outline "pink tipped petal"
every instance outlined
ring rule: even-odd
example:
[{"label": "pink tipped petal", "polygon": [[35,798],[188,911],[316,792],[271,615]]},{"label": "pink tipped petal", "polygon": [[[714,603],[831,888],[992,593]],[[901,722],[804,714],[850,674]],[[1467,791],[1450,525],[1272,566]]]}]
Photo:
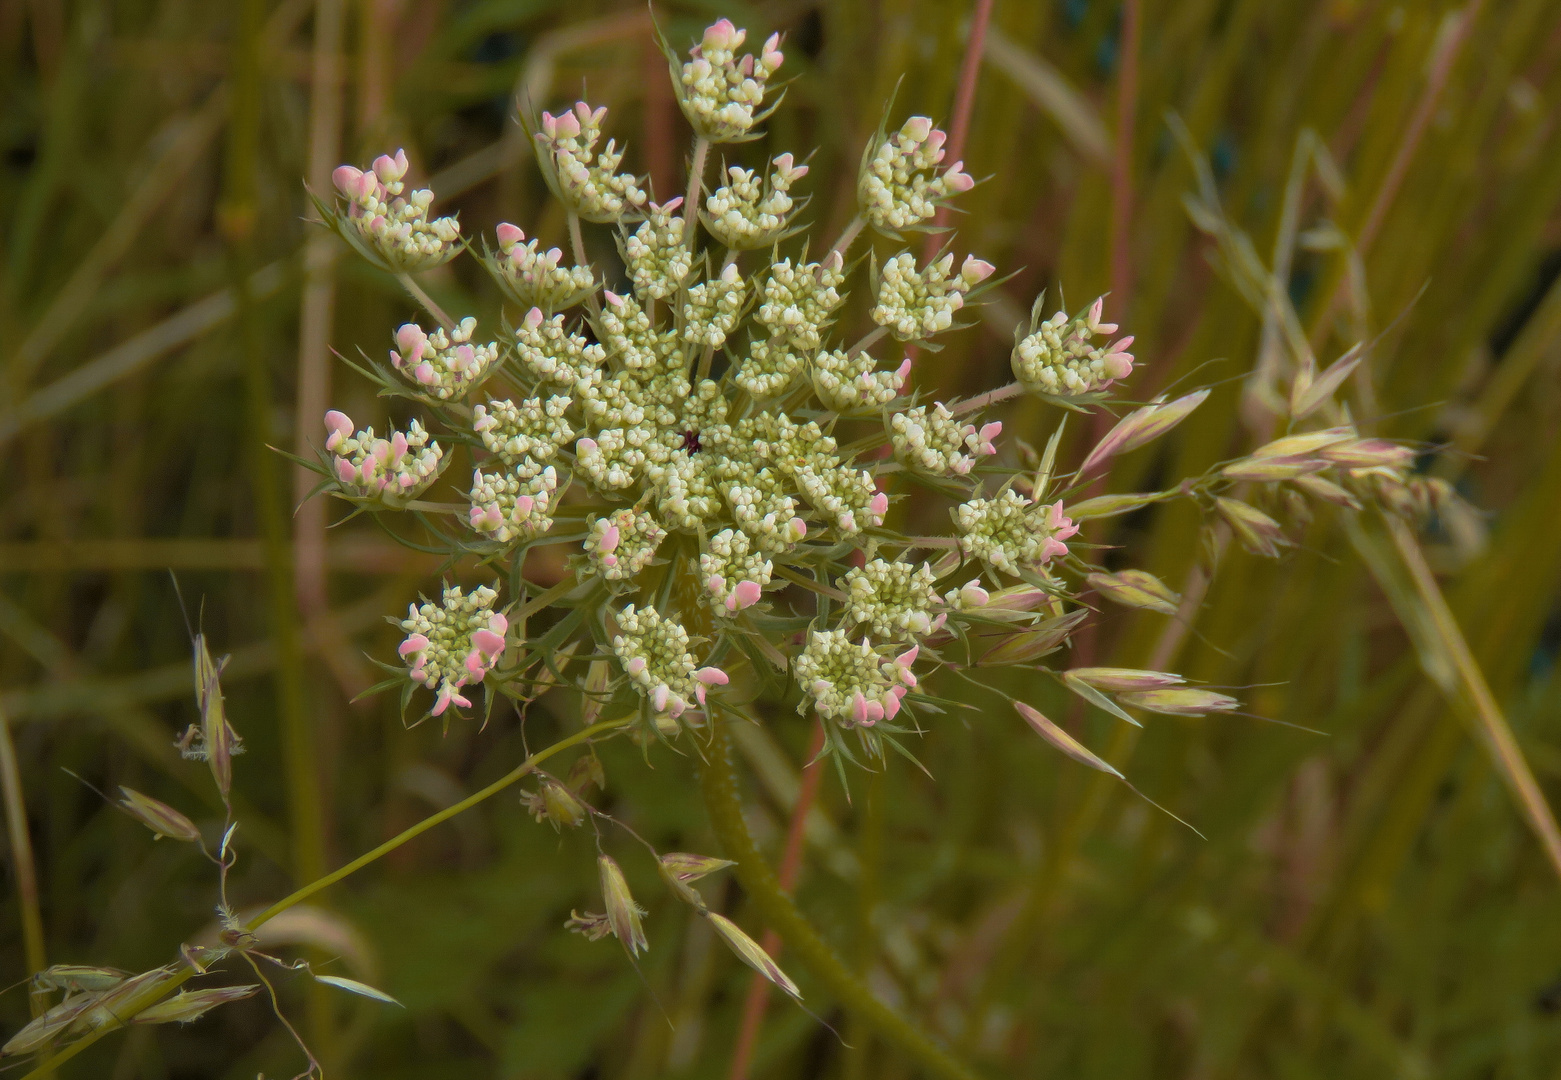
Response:
[{"label": "pink tipped petal", "polygon": [[657,711],[662,712],[666,711],[668,701],[670,694],[670,689],[664,682],[657,685],[653,693],[652,701]]},{"label": "pink tipped petal", "polygon": [[337,458],[335,464],[337,476],[341,483],[355,483],[356,469],[352,462],[345,458]]},{"label": "pink tipped petal", "polygon": [[621,535],[619,528],[614,525],[607,528],[604,532],[598,546],[600,551],[607,553],[614,552],[620,543]]},{"label": "pink tipped petal", "polygon": [[725,589],[725,580],[723,576],[718,574],[712,574],[706,583],[707,587],[712,593],[720,594]]},{"label": "pink tipped petal", "polygon": [[509,223],[499,223],[496,227],[496,233],[500,244],[506,251],[514,244],[524,241],[525,237],[524,232],[518,227]]},{"label": "pink tipped petal", "polygon": [[423,385],[434,385],[438,380],[437,374],[429,362],[424,361],[415,368],[413,374],[416,381]]},{"label": "pink tipped petal", "polygon": [[909,668],[915,661],[919,654],[919,645],[914,645],[895,657],[895,664],[903,668]]},{"label": "pink tipped petal", "polygon": [[403,658],[407,657],[409,654],[418,653],[428,648],[429,641],[427,637],[419,633],[410,635],[398,648],[398,655]]},{"label": "pink tipped petal", "polygon": [[544,319],[544,315],[542,311],[539,307],[534,307],[528,311],[524,319],[524,324],[525,328],[533,330],[540,326]]},{"label": "pink tipped petal", "polygon": [[995,270],[995,265],[991,263],[972,256],[967,256],[961,268],[961,276],[968,280],[979,281],[983,280],[992,274]]},{"label": "pink tipped petal", "polygon": [[758,602],[762,594],[760,585],[753,581],[742,581],[737,584],[733,591],[732,597],[739,608],[745,608]]},{"label": "pink tipped petal", "polygon": [[475,681],[481,681],[486,670],[483,658],[479,651],[474,648],[467,653],[463,663],[466,670]]},{"label": "pink tipped petal", "polygon": [[507,633],[509,623],[507,617],[501,613],[496,613],[489,618],[488,628],[494,633],[502,636]]},{"label": "pink tipped petal", "polygon": [[729,677],[722,669],[712,666],[708,666],[697,669],[694,673],[694,679],[705,686],[728,685]]},{"label": "pink tipped petal", "polygon": [[496,657],[502,653],[505,647],[504,637],[490,630],[480,629],[473,633],[472,640],[478,651],[488,658]]},{"label": "pink tipped petal", "polygon": [[647,661],[642,657],[634,657],[629,660],[625,667],[625,672],[632,677],[636,677],[645,671],[647,666]]},{"label": "pink tipped petal", "polygon": [[870,501],[869,506],[871,513],[880,518],[886,514],[889,504],[888,495],[883,492],[876,492]]},{"label": "pink tipped petal", "polygon": [[901,704],[900,698],[891,692],[885,695],[882,704],[885,719],[893,720],[900,710]]},{"label": "pink tipped petal", "polygon": [[852,720],[859,725],[867,723],[869,713],[867,707],[868,703],[859,690],[852,697]]},{"label": "pink tipped petal", "polygon": [[399,327],[395,333],[395,340],[398,347],[403,353],[410,353],[418,346],[426,341],[426,335],[416,323],[407,323]]},{"label": "pink tipped petal", "polygon": [[333,171],[332,178],[334,185],[345,195],[352,195],[356,193],[358,182],[362,175],[362,171],[350,165],[341,165]]},{"label": "pink tipped petal", "polygon": [[445,712],[451,702],[453,696],[453,692],[447,684],[446,686],[441,686],[437,694],[435,704],[432,710],[432,715],[439,716]]},{"label": "pink tipped petal", "polygon": [[913,363],[910,359],[904,360],[895,373],[896,378],[903,382],[908,376],[912,369]]}]

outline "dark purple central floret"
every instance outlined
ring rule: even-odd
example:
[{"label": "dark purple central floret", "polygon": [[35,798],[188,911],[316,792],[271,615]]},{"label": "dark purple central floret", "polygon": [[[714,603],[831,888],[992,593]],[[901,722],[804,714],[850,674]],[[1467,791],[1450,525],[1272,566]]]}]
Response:
[{"label": "dark purple central floret", "polygon": [[683,439],[681,448],[691,455],[698,453],[702,450],[699,431],[688,430],[683,433],[682,439]]}]

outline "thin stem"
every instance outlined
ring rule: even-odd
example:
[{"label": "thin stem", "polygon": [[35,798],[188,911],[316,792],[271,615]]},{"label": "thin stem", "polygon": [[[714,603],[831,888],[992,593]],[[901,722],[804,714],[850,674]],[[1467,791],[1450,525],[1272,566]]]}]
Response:
[{"label": "thin stem", "polygon": [[[994,0],[976,0],[958,81],[946,152],[946,160],[962,160],[969,135],[974,99],[982,63],[987,28],[990,22]],[[940,233],[929,233],[924,245],[923,261],[930,259],[941,241]],[[947,204],[938,208],[933,220],[934,227],[940,229],[947,225],[951,212]]]},{"label": "thin stem", "polygon": [[1111,175],[1111,202],[1109,232],[1110,254],[1110,285],[1113,303],[1119,313],[1125,313],[1131,286],[1130,237],[1133,195],[1133,158],[1138,97],[1139,49],[1141,34],[1141,0],[1124,0],[1122,12],[1122,49],[1117,98],[1117,124],[1113,142],[1114,156]]},{"label": "thin stem", "polygon": [[415,281],[408,273],[398,273],[397,279],[414,299],[447,331],[453,330],[456,324],[450,317]]},{"label": "thin stem", "polygon": [[[329,403],[331,380],[329,352],[335,297],[335,240],[325,230],[316,230],[305,246],[305,268],[300,313],[293,453],[305,457],[312,455],[311,440]],[[338,161],[341,126],[341,46],[345,9],[344,0],[318,0],[315,6],[307,174],[313,191],[330,190],[332,168]],[[297,508],[292,526],[296,559],[294,588],[298,605],[307,618],[315,618],[327,609],[326,532],[327,500],[307,498],[317,477],[304,466],[294,466],[293,500]]]},{"label": "thin stem", "polygon": [[[427,831],[490,798],[522,779],[548,758],[597,736],[624,727],[629,719],[616,719],[592,725],[531,755],[511,772],[469,797],[425,819],[337,870],[299,889],[248,921],[244,928],[251,932],[278,915],[380,858]],[[181,963],[181,969],[169,980],[156,983],[124,1003],[119,1012],[120,1022],[125,1023],[197,974],[193,967]],[[25,1074],[22,1080],[43,1080],[52,1067],[73,1057],[116,1028],[106,1026],[95,1029],[60,1051],[46,1063]]]},{"label": "thin stem", "polygon": [[[36,974],[47,966],[44,931],[40,910],[35,860],[31,843],[19,766],[8,717],[0,710],[0,794],[3,798],[7,832],[21,918],[24,954],[29,974]],[[47,1008],[47,997],[34,989],[31,1004],[34,1017]]]},{"label": "thin stem", "polygon": [[683,207],[685,226],[685,245],[691,253],[694,249],[696,236],[698,229],[698,216],[697,201],[699,197],[710,144],[708,139],[697,135],[695,140],[687,190]]},{"label": "thin stem", "polygon": [[802,587],[819,594],[827,596],[841,603],[846,602],[849,598],[845,593],[825,585],[811,578],[797,572],[783,565],[776,565],[773,572]]},{"label": "thin stem", "polygon": [[[576,266],[587,266],[581,222],[578,213],[571,209],[567,211],[566,218],[573,260]],[[593,319],[599,319],[601,314],[601,304],[594,291],[586,297],[586,304]]]},{"label": "thin stem", "polygon": [[992,390],[955,404],[949,409],[952,415],[957,416],[972,412],[1020,395],[1024,392],[1024,387],[1019,382],[1013,382],[1002,387]]},{"label": "thin stem", "polygon": [[1556,873],[1561,877],[1561,829],[1508,723],[1412,532],[1397,518],[1387,518],[1388,531],[1427,612],[1441,647],[1451,661],[1483,737],[1530,825],[1539,838]]},{"label": "thin stem", "polygon": [[888,328],[884,326],[879,326],[867,333],[848,349],[847,358],[853,358],[874,345],[888,333]]},{"label": "thin stem", "polygon": [[977,1073],[936,1043],[919,1027],[880,1000],[848,967],[798,910],[757,848],[743,815],[734,764],[732,743],[724,725],[731,721],[712,709],[710,720],[710,740],[701,774],[701,787],[712,826],[728,856],[735,859],[737,876],[759,914],[836,1000],[852,1014],[857,1014],[897,1048],[921,1064],[929,1073],[955,1080],[977,1080]]},{"label": "thin stem", "polygon": [[840,236],[830,248],[824,258],[820,260],[820,274],[824,263],[828,261],[829,256],[839,253],[843,258],[865,226],[865,220],[858,214],[852,218]]},{"label": "thin stem", "polygon": [[368,865],[432,828],[483,802],[524,778],[539,764],[562,751],[589,740],[597,735],[620,728],[628,723],[628,719],[615,719],[598,723],[567,737],[532,755],[510,772],[474,794],[421,821],[342,867],[295,891],[250,920],[245,928],[252,931],[283,912]]},{"label": "thin stem", "polygon": [[[806,756],[797,797],[792,809],[778,880],[780,888],[788,894],[795,890],[800,871],[807,822],[817,798],[823,773],[822,753],[826,736],[821,720],[816,726]],[[770,982],[756,971],[751,978],[743,1007],[742,1020],[729,1074],[729,1080],[746,1080],[768,1006]],[[760,946],[772,959],[778,957],[782,947],[781,939],[773,929],[766,929]]]}]

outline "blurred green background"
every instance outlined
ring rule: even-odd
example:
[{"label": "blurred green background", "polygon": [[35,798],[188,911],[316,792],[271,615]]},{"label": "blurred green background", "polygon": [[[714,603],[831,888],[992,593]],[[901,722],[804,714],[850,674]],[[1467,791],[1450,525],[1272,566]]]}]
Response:
[{"label": "blurred green background", "polygon": [[[486,782],[577,720],[578,706],[555,692],[518,719],[403,730],[391,699],[353,702],[396,641],[380,618],[434,585],[437,566],[360,519],[328,534],[318,502],[299,514],[291,466],[265,449],[315,439],[326,404],[382,424],[369,386],[324,350],[381,355],[413,306],[398,286],[309,224],[304,184],[398,146],[474,237],[505,219],[555,244],[565,237],[513,117],[516,96],[555,110],[585,92],[663,200],[679,189],[688,143],[642,3],[600,0],[0,0],[0,700],[20,764],[47,959],[145,969],[212,924],[213,875],[189,850],[157,843],[68,774],[154,793],[210,825],[221,819],[203,766],[179,760],[171,740],[194,717],[186,625],[168,570],[228,666],[229,713],[250,747],[236,769],[242,823],[234,905],[262,904]],[[812,824],[799,902],[877,990],[992,1076],[1095,1078],[1561,1078],[1561,923],[1557,881],[1484,752],[1433,682],[1338,521],[1322,514],[1284,562],[1228,554],[1192,629],[1116,609],[1081,647],[1097,663],[1166,667],[1240,691],[1254,713],[1324,735],[1239,718],[1154,719],[1138,741],[1105,715],[1070,714],[1075,731],[1208,840],[1058,756],[1006,713],[948,717],[919,747],[932,779],[901,763],[844,793],[831,775]],[[1561,542],[1561,8],[1552,0],[995,0],[964,155],[982,185],[962,200],[956,246],[1017,272],[973,327],[917,361],[921,385],[968,395],[1006,382],[1012,327],[1042,288],[1077,306],[1110,289],[1107,313],[1137,337],[1136,399],[1182,385],[1217,385],[1213,399],[1158,450],[1126,456],[1103,491],[1166,486],[1252,444],[1274,332],[1250,301],[1264,281],[1292,301],[1321,358],[1372,342],[1353,403],[1363,427],[1424,445],[1423,469],[1450,480],[1485,516],[1426,537],[1453,607],[1543,786],[1561,795]],[[282,999],[334,1076],[391,1079],[725,1077],[747,974],[685,907],[667,902],[646,859],[622,859],[648,916],[651,950],[636,974],[616,946],[562,933],[568,910],[597,902],[592,838],[536,825],[508,795],[418,840],[272,930],[399,997],[405,1011],[282,987]],[[658,3],[655,16],[680,50],[717,14],[786,39],[787,102],[737,161],[812,150],[809,217],[830,237],[850,218],[857,158],[898,84],[893,115],[950,116],[976,6],[964,0],[800,0],[770,3]],[[289,1076],[302,1064],[259,998],[182,1029],[142,1028],[106,1039],[61,1072],[112,1079]],[[795,1007],[772,1005],[755,1077],[912,1077],[913,1065],[861,1032],[792,964],[810,1006],[846,1033],[850,1048]],[[715,852],[686,760],[612,744],[605,806],[665,848]],[[778,850],[809,727],[790,715],[743,741],[754,830]],[[1093,537],[1180,588],[1201,557],[1197,520],[1177,507],[1113,519]],[[473,260],[424,278],[442,305],[497,327],[499,297]],[[32,964],[15,887],[0,900],[0,979],[22,979]],[[1218,237],[1196,229],[1183,202],[1201,180],[1174,132],[1181,123],[1207,168],[1202,195],[1224,208]],[[1006,431],[1039,445],[1058,415],[1021,405]],[[710,894],[757,935],[735,882]],[[25,991],[0,997],[5,1031],[26,1023]],[[616,259],[604,230],[587,241],[599,265]],[[1055,716],[1069,707],[1013,678]]]}]

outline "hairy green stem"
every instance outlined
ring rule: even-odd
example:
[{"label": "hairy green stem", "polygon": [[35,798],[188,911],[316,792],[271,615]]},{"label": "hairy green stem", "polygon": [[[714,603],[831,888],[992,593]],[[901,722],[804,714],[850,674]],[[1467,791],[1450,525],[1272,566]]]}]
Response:
[{"label": "hairy green stem", "polygon": [[[521,780],[548,758],[600,735],[619,729],[628,724],[627,718],[601,722],[581,730],[531,755],[510,772],[472,795],[424,819],[344,866],[300,888],[245,923],[245,930],[253,931],[271,919],[368,865],[434,827],[485,801]],[[197,973],[186,964],[171,979],[150,986],[124,1003],[118,1014],[122,1024],[163,998]],[[42,1080],[52,1067],[71,1058],[117,1027],[102,1027],[94,1030],[60,1051],[45,1063],[26,1074],[21,1080]]]},{"label": "hairy green stem", "polygon": [[744,820],[732,756],[732,744],[724,726],[732,720],[711,711],[710,739],[701,773],[701,787],[712,826],[727,855],[736,861],[736,875],[764,921],[836,999],[853,1015],[865,1020],[875,1031],[934,1074],[954,1080],[977,1080],[978,1074],[931,1039],[926,1032],[884,1003],[856,976],[810,924],[780,886],[778,879],[759,851]]},{"label": "hairy green stem", "polygon": [[683,208],[685,225],[685,244],[690,253],[694,249],[698,228],[698,220],[697,201],[699,197],[710,144],[706,138],[698,136],[695,140],[686,197]]},{"label": "hairy green stem", "polygon": [[398,273],[397,279],[412,297],[447,331],[454,329],[456,324],[451,318],[416,282],[408,273]]}]

